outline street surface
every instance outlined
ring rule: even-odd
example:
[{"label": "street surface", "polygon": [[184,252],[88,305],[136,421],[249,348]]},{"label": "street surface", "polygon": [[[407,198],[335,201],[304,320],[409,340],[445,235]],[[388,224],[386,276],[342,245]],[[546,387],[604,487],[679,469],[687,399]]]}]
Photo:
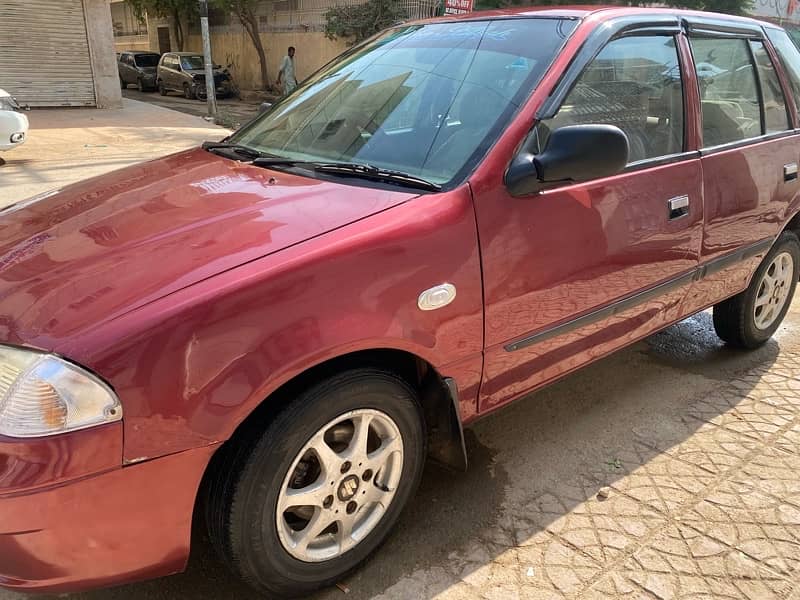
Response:
[{"label": "street surface", "polygon": [[[162,96],[157,92],[140,92],[131,85],[127,90],[123,90],[123,97],[170,109],[194,116],[203,117],[208,115],[207,103],[197,99],[189,100],[177,93],[171,92],[166,96]],[[218,98],[218,111],[224,121],[240,126],[246,123],[258,114],[260,101],[248,102],[231,98]]]},{"label": "street surface", "polygon": [[[599,362],[476,424],[467,434],[471,466],[467,473],[451,473],[430,465],[418,494],[405,512],[394,535],[374,558],[341,585],[315,595],[314,600],[592,599],[800,599],[800,304],[798,300],[774,340],[755,353],[729,351],[713,334],[710,313],[702,313]],[[170,152],[225,133],[198,120],[168,129],[144,127],[160,108],[128,101],[120,114],[128,125],[120,132],[104,113],[89,111],[52,111],[53,129],[33,130],[30,145],[17,151],[24,164],[14,166],[13,153],[8,155],[14,186],[32,189]],[[199,525],[188,572],[177,576],[112,589],[68,596],[68,600],[246,600],[258,598],[219,566]],[[85,122],[74,131],[59,129],[70,113],[75,120],[98,114],[96,128]],[[39,148],[59,147],[70,160],[37,154]],[[0,167],[0,198],[9,193],[7,167]],[[83,149],[83,140],[94,144],[106,138],[110,148]],[[0,591],[0,600],[21,600],[25,596]]]}]

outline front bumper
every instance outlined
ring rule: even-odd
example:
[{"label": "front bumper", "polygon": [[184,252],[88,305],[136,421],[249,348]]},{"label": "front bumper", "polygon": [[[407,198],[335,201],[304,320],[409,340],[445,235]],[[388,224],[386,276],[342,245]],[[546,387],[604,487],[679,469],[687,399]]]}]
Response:
[{"label": "front bumper", "polygon": [[[231,86],[229,81],[223,81],[216,84],[215,92],[217,96],[228,96],[231,92]],[[195,95],[199,98],[204,98],[207,96],[207,92],[205,82],[195,82],[194,87]]]},{"label": "front bumper", "polygon": [[[0,439],[0,587],[29,591],[68,592],[119,584],[176,573],[184,569],[189,551],[192,516],[199,482],[216,446],[199,448],[121,468],[121,428],[106,426],[100,436],[60,436],[28,444]],[[104,453],[113,454],[114,468],[101,467]],[[88,476],[73,478],[80,471],[91,471]],[[109,443],[115,435],[120,443]],[[88,435],[100,433],[87,430]]]}]

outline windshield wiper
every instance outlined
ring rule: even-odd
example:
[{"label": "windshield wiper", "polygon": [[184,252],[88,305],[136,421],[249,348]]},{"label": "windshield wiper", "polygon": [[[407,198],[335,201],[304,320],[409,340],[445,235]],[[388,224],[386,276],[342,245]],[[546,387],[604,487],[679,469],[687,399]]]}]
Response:
[{"label": "windshield wiper", "polygon": [[439,185],[419,177],[400,171],[386,169],[367,164],[355,163],[329,163],[278,158],[271,158],[264,157],[254,159],[252,164],[265,167],[304,167],[320,173],[358,177],[375,181],[386,182],[431,191],[441,191],[442,187]]},{"label": "windshield wiper", "polygon": [[201,145],[203,149],[212,152],[219,150],[228,150],[249,159],[256,159],[264,156],[264,154],[254,149],[242,145],[224,142],[205,142]]}]

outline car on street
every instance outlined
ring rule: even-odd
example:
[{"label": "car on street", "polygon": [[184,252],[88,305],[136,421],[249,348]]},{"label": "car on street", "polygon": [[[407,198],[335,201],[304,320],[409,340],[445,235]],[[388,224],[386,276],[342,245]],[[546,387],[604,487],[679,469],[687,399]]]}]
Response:
[{"label": "car on street", "polygon": [[[157,87],[162,97],[171,91],[182,93],[187,100],[197,98],[204,99],[207,95],[203,55],[189,52],[172,52],[163,54],[157,68]],[[220,65],[214,65],[213,72],[216,92],[218,96],[230,96],[233,89],[230,73]]]},{"label": "car on street", "polygon": [[125,89],[131,84],[135,84],[138,90],[142,92],[155,90],[157,88],[156,83],[156,73],[161,54],[152,52],[130,51],[118,53],[118,69],[121,88]]},{"label": "car on street", "polygon": [[[301,595],[341,580],[378,548],[415,492],[427,458],[461,470],[467,466],[463,427],[588,364],[709,307],[717,334],[732,348],[751,349],[764,345],[780,326],[795,293],[800,262],[800,53],[782,28],[752,19],[672,9],[551,7],[483,12],[398,25],[346,52],[226,139],[69,186],[0,210],[0,587],[39,592],[70,592],[177,573],[186,568],[193,519],[204,524],[220,559],[262,595],[279,598]],[[159,80],[164,90],[190,85],[203,65],[189,54],[167,53],[161,60]]]},{"label": "car on street", "polygon": [[4,90],[0,88],[0,151],[8,151],[24,143],[26,139],[29,126],[29,122],[17,100]]}]

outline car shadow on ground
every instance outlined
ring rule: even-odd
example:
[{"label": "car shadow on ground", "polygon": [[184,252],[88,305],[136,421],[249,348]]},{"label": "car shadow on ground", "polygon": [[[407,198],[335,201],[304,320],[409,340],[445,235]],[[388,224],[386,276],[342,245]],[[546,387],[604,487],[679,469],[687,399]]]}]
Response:
[{"label": "car shadow on ground", "polygon": [[[702,313],[609,357],[477,423],[468,433],[470,467],[467,473],[454,473],[433,465],[427,466],[420,490],[402,516],[394,534],[371,560],[343,582],[349,593],[333,587],[314,596],[318,600],[362,600],[386,593],[385,597],[431,599],[512,547],[519,547],[585,502],[632,472],[664,456],[664,452],[690,438],[706,421],[694,417],[698,401],[716,392],[736,376],[749,371],[766,372],[777,359],[781,347],[774,340],[756,352],[743,353],[727,349],[713,334],[710,314]],[[74,596],[88,600],[148,598],[213,600],[256,599],[258,595],[236,580],[218,563],[201,527],[197,527],[188,572],[170,578]],[[750,390],[740,385],[732,393],[744,400]],[[502,568],[526,568],[521,564]],[[704,413],[706,420],[716,415]]]}]

